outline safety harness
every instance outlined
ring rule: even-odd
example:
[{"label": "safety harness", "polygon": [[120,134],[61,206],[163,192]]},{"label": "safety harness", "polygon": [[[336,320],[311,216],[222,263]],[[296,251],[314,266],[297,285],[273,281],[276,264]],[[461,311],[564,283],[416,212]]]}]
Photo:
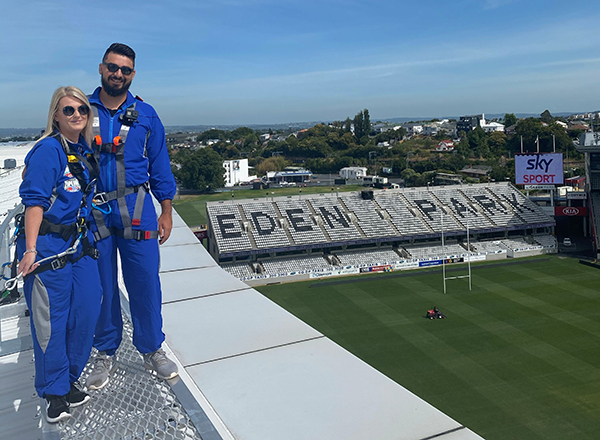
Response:
[{"label": "safety harness", "polygon": [[[123,238],[139,240],[156,239],[159,235],[158,231],[146,231],[132,228],[140,226],[145,197],[149,190],[148,182],[130,187],[126,187],[126,179],[124,154],[127,138],[130,128],[137,119],[139,114],[136,108],[137,101],[128,107],[119,119],[122,125],[119,134],[109,143],[103,142],[100,130],[100,121],[98,109],[95,105],[91,106],[93,114],[94,154],[98,163],[101,153],[114,154],[117,171],[117,187],[116,191],[97,193],[93,199],[93,216],[98,230],[94,234],[97,241],[114,234]],[[104,220],[103,214],[110,214],[110,205],[107,210],[101,207],[113,200],[117,200],[123,229],[114,227],[108,228]],[[136,202],[134,207],[133,218],[130,218],[125,196],[137,193]]]},{"label": "safety harness", "polygon": [[[67,157],[69,171],[77,180],[81,188],[82,198],[77,214],[75,223],[69,224],[56,224],[43,217],[38,235],[57,234],[65,241],[71,241],[69,248],[61,253],[36,261],[39,266],[27,276],[37,274],[50,270],[58,270],[64,268],[68,262],[74,263],[88,255],[95,259],[99,256],[98,250],[91,245],[87,235],[88,229],[87,220],[87,201],[94,191],[97,177],[99,173],[98,165],[95,157],[91,154],[82,155],[72,150],[58,133],[52,136],[60,142]],[[24,233],[24,214],[19,214],[15,219],[16,229],[15,234]],[[76,258],[71,258],[72,254],[77,253],[78,244],[82,244],[82,253]],[[17,256],[15,252],[14,269],[17,265]],[[84,174],[88,170],[89,182]]]}]

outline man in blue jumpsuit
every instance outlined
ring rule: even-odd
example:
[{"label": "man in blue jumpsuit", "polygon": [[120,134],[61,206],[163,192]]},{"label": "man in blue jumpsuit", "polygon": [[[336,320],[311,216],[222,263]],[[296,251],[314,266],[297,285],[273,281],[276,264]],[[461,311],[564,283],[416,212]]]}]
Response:
[{"label": "man in blue jumpsuit", "polygon": [[[124,282],[128,293],[133,327],[133,344],[144,357],[145,367],[155,371],[160,379],[174,378],[178,373],[176,364],[167,357],[161,346],[164,340],[161,309],[162,297],[159,275],[159,246],[169,238],[172,227],[172,199],[176,191],[175,181],[171,171],[164,129],[155,109],[127,91],[135,75],[135,52],[125,44],[115,43],[107,49],[99,68],[102,87],[97,88],[90,98],[94,117],[94,139],[92,146],[96,151],[100,168],[94,212],[94,229],[100,254],[99,267],[103,290],[103,300],[93,345],[99,352],[94,359],[91,373],[86,383],[87,389],[100,389],[108,383],[110,373],[116,369],[115,353],[121,342],[123,326],[117,277],[117,249],[120,256]],[[158,219],[149,190],[160,203],[162,211]]]}]

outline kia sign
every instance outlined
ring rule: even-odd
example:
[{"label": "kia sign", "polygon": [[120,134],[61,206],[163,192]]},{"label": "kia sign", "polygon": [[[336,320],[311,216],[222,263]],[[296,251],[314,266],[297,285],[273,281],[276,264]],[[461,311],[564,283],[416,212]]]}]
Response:
[{"label": "kia sign", "polygon": [[579,216],[587,216],[588,212],[588,211],[587,207],[556,207],[554,208],[555,212],[555,216],[572,216],[570,217]]},{"label": "kia sign", "polygon": [[562,153],[545,153],[541,154],[521,154],[515,155],[515,170],[516,184],[523,185],[549,185],[563,184],[564,180],[563,173],[563,157]]}]

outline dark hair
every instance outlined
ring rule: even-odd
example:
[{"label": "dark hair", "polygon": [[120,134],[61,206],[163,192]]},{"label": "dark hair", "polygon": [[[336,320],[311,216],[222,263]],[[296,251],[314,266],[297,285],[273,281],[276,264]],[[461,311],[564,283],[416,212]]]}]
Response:
[{"label": "dark hair", "polygon": [[106,51],[103,57],[103,62],[106,61],[107,57],[109,53],[115,53],[126,57],[132,60],[135,66],[135,59],[136,55],[133,49],[125,44],[119,43],[113,43]]}]

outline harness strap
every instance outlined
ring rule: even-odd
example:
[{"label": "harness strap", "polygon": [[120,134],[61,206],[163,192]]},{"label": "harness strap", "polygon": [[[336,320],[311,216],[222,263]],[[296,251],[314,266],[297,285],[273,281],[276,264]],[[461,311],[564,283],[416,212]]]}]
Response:
[{"label": "harness strap", "polygon": [[[126,187],[126,177],[124,153],[127,138],[130,128],[126,123],[122,123],[119,135],[114,138],[112,144],[103,142],[100,133],[100,120],[97,106],[91,105],[94,117],[92,126],[95,139],[95,154],[98,159],[101,152],[115,155],[117,190],[106,193],[99,193],[93,198],[96,206],[116,199],[123,227],[123,230],[107,227],[102,214],[98,209],[94,210],[93,215],[98,229],[95,233],[96,240],[100,240],[114,234],[124,238],[140,240],[145,239],[158,238],[158,231],[145,231],[133,230],[134,226],[140,226],[145,197],[149,190],[148,182],[132,187]],[[137,196],[132,219],[130,218],[125,196],[137,192]],[[137,101],[127,108],[135,111]]]},{"label": "harness strap", "polygon": [[73,237],[76,233],[78,228],[76,223],[70,224],[69,225],[53,223],[43,217],[40,227],[38,235],[46,235],[52,233],[60,235],[63,240],[67,241]]},{"label": "harness strap", "polygon": [[[159,231],[153,230],[154,231],[149,231],[134,229],[132,229],[131,239],[138,241],[154,239],[159,239]],[[125,231],[121,229],[113,227],[114,228],[106,228],[108,231],[108,235],[104,236],[101,235],[97,232],[94,233],[96,240],[101,240],[99,239],[105,238],[110,235],[115,235],[125,239]]]},{"label": "harness strap", "polygon": [[92,209],[92,214],[96,224],[97,230],[94,234],[96,241],[98,241],[111,235],[111,230],[107,228],[105,223],[103,214],[97,209]]},{"label": "harness strap", "polygon": [[[96,206],[100,206],[109,202],[109,201],[117,199],[117,191],[112,191],[110,192],[106,192],[98,193],[94,194],[93,201]],[[146,183],[125,188],[125,196],[129,195],[133,193],[139,192],[140,187],[144,187],[144,190],[147,194],[149,187],[148,182],[144,182]]]}]

